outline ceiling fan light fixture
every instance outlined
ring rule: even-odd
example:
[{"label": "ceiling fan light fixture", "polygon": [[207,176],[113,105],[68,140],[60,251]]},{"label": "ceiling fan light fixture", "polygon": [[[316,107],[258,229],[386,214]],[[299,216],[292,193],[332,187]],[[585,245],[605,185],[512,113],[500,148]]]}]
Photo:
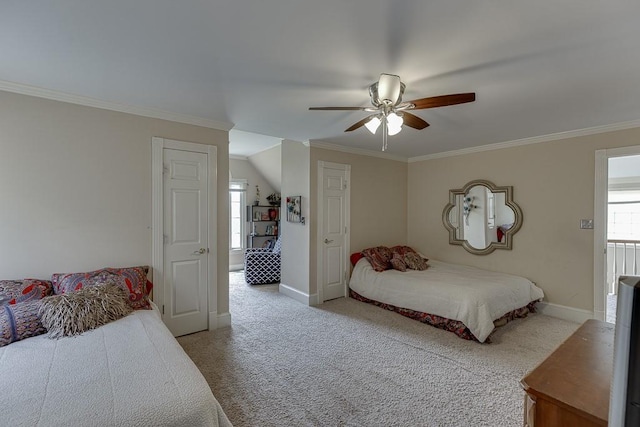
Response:
[{"label": "ceiling fan light fixture", "polygon": [[383,103],[386,101],[391,103],[391,105],[395,105],[400,99],[404,88],[399,76],[382,73],[380,76],[377,86],[377,96],[379,101]]},{"label": "ceiling fan light fixture", "polygon": [[377,130],[378,126],[379,127],[381,123],[380,117],[375,116],[365,123],[366,128],[373,134],[375,134]]},{"label": "ceiling fan light fixture", "polygon": [[403,122],[403,118],[399,115],[391,111],[386,117],[388,134],[392,136],[397,134],[401,131]]}]

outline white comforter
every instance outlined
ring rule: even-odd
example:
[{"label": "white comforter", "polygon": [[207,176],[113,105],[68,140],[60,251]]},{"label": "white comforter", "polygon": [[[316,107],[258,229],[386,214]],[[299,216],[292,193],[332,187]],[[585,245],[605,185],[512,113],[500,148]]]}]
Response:
[{"label": "white comforter", "polygon": [[30,338],[0,348],[0,425],[13,426],[225,426],[231,425],[204,378],[162,322],[157,310],[139,310],[126,317],[79,336],[53,340],[44,335]]},{"label": "white comforter", "polygon": [[432,314],[463,322],[480,342],[484,342],[494,328],[493,321],[511,311],[525,306],[535,300],[543,298],[543,291],[528,279],[518,276],[494,272],[466,266],[450,264],[434,260],[429,260],[429,268],[424,271],[408,270],[404,272],[389,270],[376,273],[365,258],[359,260],[354,268],[349,285],[355,292],[367,298],[399,307]]}]

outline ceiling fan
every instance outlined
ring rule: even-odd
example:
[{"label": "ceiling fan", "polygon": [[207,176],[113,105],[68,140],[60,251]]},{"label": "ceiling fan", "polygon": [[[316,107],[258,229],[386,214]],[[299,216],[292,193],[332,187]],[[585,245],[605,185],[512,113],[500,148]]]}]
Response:
[{"label": "ceiling fan", "polygon": [[396,75],[382,73],[378,81],[369,86],[369,93],[373,107],[310,107],[309,110],[348,111],[365,111],[373,113],[349,127],[345,132],[349,132],[364,126],[375,135],[379,125],[383,126],[383,143],[382,152],[387,149],[387,135],[394,135],[400,132],[403,124],[419,130],[426,128],[430,124],[421,118],[407,111],[412,110],[434,108],[471,102],[475,101],[475,93],[465,93],[428,97],[402,103],[402,98],[405,88],[405,84],[401,82],[400,77]]}]

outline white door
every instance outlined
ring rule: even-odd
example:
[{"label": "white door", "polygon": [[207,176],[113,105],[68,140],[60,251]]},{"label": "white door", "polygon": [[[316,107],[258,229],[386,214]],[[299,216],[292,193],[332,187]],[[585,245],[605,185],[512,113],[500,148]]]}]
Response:
[{"label": "white door", "polygon": [[348,183],[351,166],[325,162],[319,162],[319,228],[319,295],[320,303],[347,295],[347,279],[349,240],[349,192]]},{"label": "white door", "polygon": [[182,335],[208,329],[208,320],[207,286],[208,280],[208,199],[208,159],[206,153],[184,151],[164,148],[163,153],[164,267],[164,294],[163,321],[176,337]]}]

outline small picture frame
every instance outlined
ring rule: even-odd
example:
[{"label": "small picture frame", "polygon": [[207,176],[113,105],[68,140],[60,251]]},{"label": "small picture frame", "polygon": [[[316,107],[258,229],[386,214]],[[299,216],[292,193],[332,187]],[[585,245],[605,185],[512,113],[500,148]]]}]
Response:
[{"label": "small picture frame", "polygon": [[268,221],[269,219],[269,215],[267,211],[263,211],[259,214],[261,215],[261,220],[264,221]]},{"label": "small picture frame", "polygon": [[287,220],[289,222],[302,222],[301,209],[301,196],[289,196],[286,198]]}]

